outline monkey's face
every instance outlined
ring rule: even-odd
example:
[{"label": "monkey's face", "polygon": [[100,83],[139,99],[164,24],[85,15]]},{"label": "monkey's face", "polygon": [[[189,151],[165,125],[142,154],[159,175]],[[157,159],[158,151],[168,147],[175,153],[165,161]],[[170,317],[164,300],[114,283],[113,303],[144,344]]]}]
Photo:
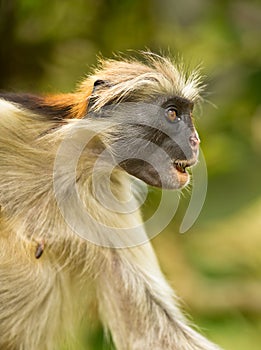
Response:
[{"label": "monkey's face", "polygon": [[113,128],[113,141],[111,147],[113,156],[119,166],[130,174],[142,180],[151,186],[160,187],[166,189],[178,189],[186,185],[189,181],[189,176],[187,169],[197,162],[199,147],[199,139],[192,121],[192,115],[193,103],[186,99],[179,97],[172,97],[168,98],[161,98],[156,101],[148,103],[136,102],[127,102],[112,106],[108,109],[105,108],[98,117],[106,118],[110,118],[115,124]]}]

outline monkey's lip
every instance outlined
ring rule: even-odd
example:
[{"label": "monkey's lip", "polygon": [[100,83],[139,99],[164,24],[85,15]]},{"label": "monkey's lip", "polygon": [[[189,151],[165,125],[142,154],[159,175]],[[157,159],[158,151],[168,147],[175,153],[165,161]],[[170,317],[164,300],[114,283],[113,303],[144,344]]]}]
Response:
[{"label": "monkey's lip", "polygon": [[174,167],[179,173],[186,174],[186,169],[196,164],[197,160],[195,159],[185,160],[181,160],[177,159],[179,160],[174,160],[173,165]]}]

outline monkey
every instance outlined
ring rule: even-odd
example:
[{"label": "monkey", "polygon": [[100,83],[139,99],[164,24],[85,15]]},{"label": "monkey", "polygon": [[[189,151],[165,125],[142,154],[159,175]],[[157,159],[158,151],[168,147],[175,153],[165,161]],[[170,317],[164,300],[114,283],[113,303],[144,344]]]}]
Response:
[{"label": "monkey", "polygon": [[73,93],[41,96],[29,94],[0,93],[0,349],[7,350],[53,350],[75,333],[83,316],[87,314],[93,300],[97,301],[99,315],[105,330],[110,333],[117,350],[216,350],[221,349],[192,328],[183,313],[174,292],[164,277],[144,226],[138,203],[143,184],[170,190],[179,190],[189,183],[188,169],[197,163],[200,140],[194,125],[192,116],[194,104],[201,100],[203,86],[200,73],[196,70],[188,73],[182,64],[175,63],[172,58],[148,52],[142,54],[140,59],[119,57],[111,59],[100,59],[98,65]]}]

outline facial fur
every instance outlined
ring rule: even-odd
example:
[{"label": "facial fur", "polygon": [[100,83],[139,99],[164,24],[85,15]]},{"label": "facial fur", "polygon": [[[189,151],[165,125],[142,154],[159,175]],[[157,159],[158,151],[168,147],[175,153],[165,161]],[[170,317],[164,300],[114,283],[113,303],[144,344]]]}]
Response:
[{"label": "facial fur", "polygon": [[[90,113],[85,116],[101,121],[112,120],[115,126],[111,136],[112,143],[111,147],[114,157],[115,163],[130,174],[153,186],[169,189],[177,189],[186,185],[189,181],[189,175],[185,169],[197,163],[199,144],[199,139],[192,120],[192,113],[194,105],[200,98],[200,79],[197,73],[193,73],[186,79],[184,72],[178,70],[169,60],[160,58],[152,55],[148,57],[149,66],[136,62],[132,75],[128,75],[132,64],[128,62],[122,62],[116,71],[113,60],[103,64],[102,70],[96,72],[96,82],[89,100],[89,109]],[[102,80],[103,74],[106,74],[107,80]],[[114,78],[117,73],[116,83]]]}]

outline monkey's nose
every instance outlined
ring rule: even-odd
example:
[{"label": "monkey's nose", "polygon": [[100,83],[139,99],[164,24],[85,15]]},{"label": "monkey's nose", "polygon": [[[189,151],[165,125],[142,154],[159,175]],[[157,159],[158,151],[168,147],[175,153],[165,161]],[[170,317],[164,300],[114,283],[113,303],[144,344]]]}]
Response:
[{"label": "monkey's nose", "polygon": [[189,142],[190,142],[192,148],[197,148],[199,145],[200,141],[199,137],[197,133],[193,133],[189,138]]}]

